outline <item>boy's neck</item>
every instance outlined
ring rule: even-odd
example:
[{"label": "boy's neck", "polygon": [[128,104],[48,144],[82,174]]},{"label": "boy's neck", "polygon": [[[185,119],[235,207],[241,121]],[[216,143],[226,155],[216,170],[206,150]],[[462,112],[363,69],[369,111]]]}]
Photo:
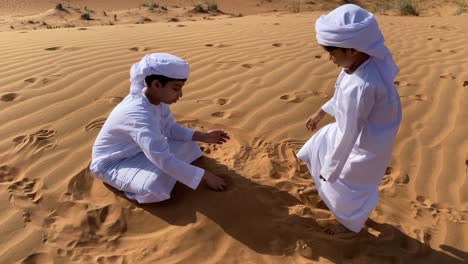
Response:
[{"label": "boy's neck", "polygon": [[362,53],[359,53],[355,61],[349,68],[345,69],[345,71],[347,74],[351,74],[355,72],[363,63],[368,60],[370,56],[368,54],[364,53],[360,52]]},{"label": "boy's neck", "polygon": [[146,97],[151,104],[155,105],[159,105],[161,101],[156,98],[149,92],[149,89],[146,89],[145,92],[144,91]]}]

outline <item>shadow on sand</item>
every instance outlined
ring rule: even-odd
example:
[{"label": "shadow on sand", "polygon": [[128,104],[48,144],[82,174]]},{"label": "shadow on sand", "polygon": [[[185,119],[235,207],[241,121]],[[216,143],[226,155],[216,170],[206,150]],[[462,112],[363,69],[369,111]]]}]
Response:
[{"label": "shadow on sand", "polygon": [[[210,158],[205,158],[203,167],[222,177],[228,182],[229,186],[225,192],[216,192],[208,190],[205,186],[200,186],[195,192],[181,184],[177,183],[170,200],[159,203],[149,204],[139,204],[129,201],[171,225],[184,226],[195,223],[197,213],[202,214],[217,224],[231,237],[258,253],[278,256],[299,254],[308,259],[317,261],[322,258],[338,263],[358,261],[363,263],[466,263],[468,256],[466,252],[443,244],[441,248],[449,254],[432,248],[427,243],[423,243],[403,233],[392,225],[382,224],[369,220],[367,224],[368,229],[373,229],[372,234],[366,230],[352,236],[333,236],[325,234],[315,222],[317,215],[313,213],[315,209],[305,207],[303,202],[289,193],[270,186],[262,185],[249,180]],[[306,208],[298,213],[289,213],[296,206]],[[108,186],[106,186],[121,197],[124,195]]]}]

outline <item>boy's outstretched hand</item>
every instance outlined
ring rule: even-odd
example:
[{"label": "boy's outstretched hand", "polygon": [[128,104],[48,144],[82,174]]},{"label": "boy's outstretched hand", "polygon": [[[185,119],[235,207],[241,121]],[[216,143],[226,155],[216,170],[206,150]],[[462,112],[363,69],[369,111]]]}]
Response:
[{"label": "boy's outstretched hand", "polygon": [[231,138],[229,136],[225,131],[221,130],[212,130],[205,133],[204,132],[203,139],[200,141],[207,143],[218,144],[222,144],[226,142]]},{"label": "boy's outstretched hand", "polygon": [[306,128],[310,131],[312,131],[316,129],[318,125],[318,123],[322,120],[326,113],[326,112],[321,109],[318,110],[318,111],[311,115],[308,119],[306,123]]}]

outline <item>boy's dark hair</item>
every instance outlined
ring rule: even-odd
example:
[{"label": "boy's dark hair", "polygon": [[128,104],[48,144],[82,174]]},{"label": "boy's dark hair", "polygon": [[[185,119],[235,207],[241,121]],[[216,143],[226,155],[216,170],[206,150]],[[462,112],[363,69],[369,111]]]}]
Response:
[{"label": "boy's dark hair", "polygon": [[327,46],[321,45],[326,51],[330,53],[331,52],[336,51],[334,50],[340,49],[344,52],[349,49],[347,48],[343,48],[331,46]]},{"label": "boy's dark hair", "polygon": [[173,81],[186,81],[186,79],[176,79],[161,75],[150,75],[145,77],[145,82],[148,88],[149,87],[150,87],[152,82],[155,80],[158,80],[161,84],[161,85],[165,86],[168,82]]}]

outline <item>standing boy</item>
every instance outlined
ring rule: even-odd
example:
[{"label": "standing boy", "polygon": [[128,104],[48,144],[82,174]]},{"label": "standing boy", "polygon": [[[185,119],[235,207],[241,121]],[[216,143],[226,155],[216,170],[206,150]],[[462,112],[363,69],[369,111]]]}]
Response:
[{"label": "standing boy", "polygon": [[348,4],[339,7],[328,14],[320,17],[316,23],[317,42],[329,52],[330,58],[336,65],[343,68],[336,81],[334,96],[307,120],[306,127],[311,131],[315,129],[326,113],[335,117],[336,122],[323,127],[302,147],[297,156],[306,162],[316,186],[316,190],[309,188],[302,192],[306,194],[317,191],[324,202],[335,216],[338,223],[329,226],[326,231],[331,234],[360,231],[378,202],[378,187],[390,158],[395,139],[401,120],[401,106],[399,96],[394,84],[394,79],[399,71],[393,60],[391,53],[385,45],[384,40],[373,14],[355,5]]}]

